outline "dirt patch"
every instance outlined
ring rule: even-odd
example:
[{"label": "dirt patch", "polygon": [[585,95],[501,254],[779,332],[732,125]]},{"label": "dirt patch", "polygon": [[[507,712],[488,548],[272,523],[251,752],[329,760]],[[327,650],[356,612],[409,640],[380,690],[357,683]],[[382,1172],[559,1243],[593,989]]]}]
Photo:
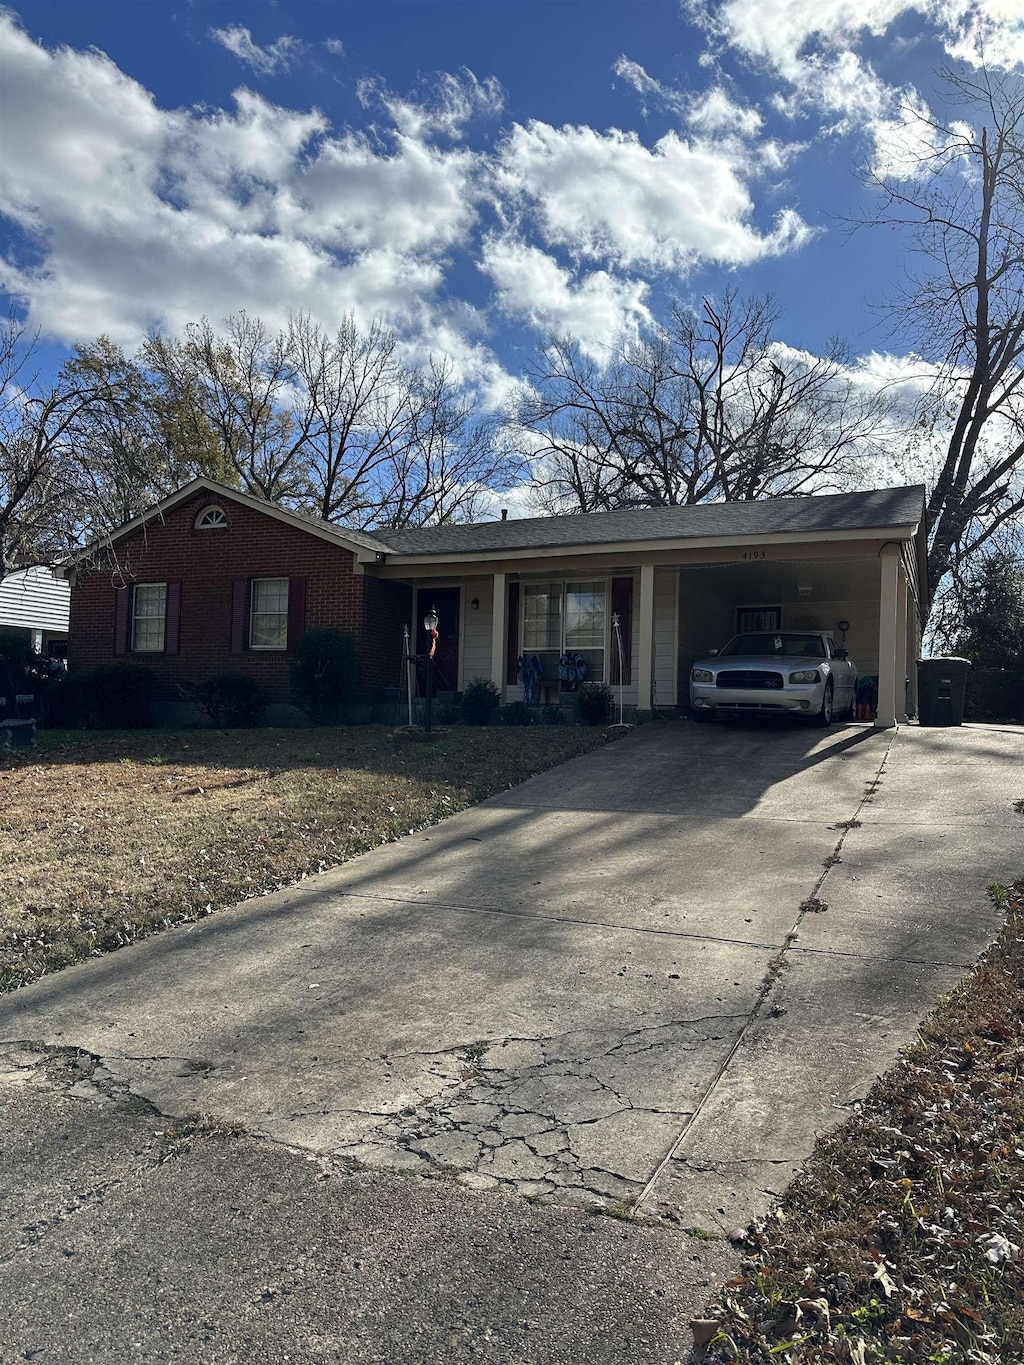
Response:
[{"label": "dirt patch", "polygon": [[85,957],[114,949],[168,924],[198,918],[245,898],[297,881],[435,822],[606,741],[605,732],[572,727],[461,729],[426,735],[375,727],[290,730],[43,734],[37,748],[16,753],[0,769],[0,991],[10,990]]},{"label": "dirt patch", "polygon": [[1011,889],[992,888],[1008,916],[1001,936],[981,963],[922,1025],[916,1043],[874,1088],[855,1119],[823,1140],[774,1213],[745,1232],[743,1267],[704,1322],[694,1326],[698,1340],[712,1337],[702,1358],[717,1362],[842,1362],[847,1365],[910,1361],[930,1365],[1018,1365],[1024,1357],[1024,1032],[1024,882]]}]

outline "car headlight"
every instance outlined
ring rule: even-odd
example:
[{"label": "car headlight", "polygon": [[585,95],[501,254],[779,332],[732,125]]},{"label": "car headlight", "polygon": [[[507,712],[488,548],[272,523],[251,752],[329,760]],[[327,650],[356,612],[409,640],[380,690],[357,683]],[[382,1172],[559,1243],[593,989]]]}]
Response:
[{"label": "car headlight", "polygon": [[712,683],[714,680],[714,675],[711,670],[702,668],[693,668],[691,674],[691,680],[700,683]]},{"label": "car headlight", "polygon": [[820,681],[820,676],[817,670],[802,670],[800,671],[792,672],[789,676],[790,683],[803,683],[812,684]]}]

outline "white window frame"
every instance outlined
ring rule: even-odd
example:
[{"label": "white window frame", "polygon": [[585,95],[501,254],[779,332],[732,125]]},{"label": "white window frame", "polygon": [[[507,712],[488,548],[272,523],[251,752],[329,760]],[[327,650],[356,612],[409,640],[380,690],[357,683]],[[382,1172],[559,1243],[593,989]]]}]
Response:
[{"label": "white window frame", "polygon": [[[611,625],[611,579],[600,575],[589,577],[523,579],[519,608],[519,627],[518,636],[521,654],[556,654],[559,660],[569,649],[566,644],[566,604],[568,591],[585,583],[602,585],[605,596],[605,615],[602,644],[598,646],[571,646],[572,652],[585,654],[600,649],[602,654],[602,675],[600,680],[589,674],[584,682],[600,681],[607,684],[610,671]],[[557,585],[561,592],[560,615],[560,643],[558,649],[530,647],[526,643],[526,589],[542,585]]]},{"label": "white window frame", "polygon": [[194,526],[196,530],[207,531],[222,529],[226,529],[228,524],[227,514],[222,508],[216,505],[211,505],[204,508],[195,519]]},{"label": "white window frame", "polygon": [[[142,654],[164,653],[166,648],[167,592],[167,583],[138,583],[132,588],[131,617],[131,629],[130,652]],[[143,621],[149,622],[160,621],[160,644],[153,646],[138,643],[138,622]],[[162,589],[162,609],[158,612],[150,611],[143,613],[138,610],[141,592],[153,589]]]},{"label": "white window frame", "polygon": [[[290,579],[286,576],[275,576],[251,579],[250,586],[249,621],[248,626],[248,646],[250,650],[264,652],[282,652],[287,649],[290,587]],[[284,617],[284,637],[281,644],[255,643],[253,638],[255,621],[258,616],[271,616]],[[285,583],[285,607],[283,612],[262,610],[257,610],[258,589],[260,585],[270,583]]]},{"label": "white window frame", "polygon": [[[745,604],[736,604],[734,611],[734,634],[740,634],[752,631],[778,631],[783,629],[783,605],[779,603],[749,603]],[[773,625],[757,627],[753,626],[741,626],[740,621],[741,612],[776,612],[778,621]]]}]

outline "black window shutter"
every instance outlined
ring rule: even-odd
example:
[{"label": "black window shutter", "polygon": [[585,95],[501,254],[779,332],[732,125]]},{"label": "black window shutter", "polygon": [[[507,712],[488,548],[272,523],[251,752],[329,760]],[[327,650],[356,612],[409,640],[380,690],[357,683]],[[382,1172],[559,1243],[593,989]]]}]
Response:
[{"label": "black window shutter", "polygon": [[610,679],[613,684],[623,683],[628,685],[631,681],[631,637],[633,582],[633,577],[618,577],[611,580],[611,612],[619,617],[623,656],[622,675],[620,679],[620,668],[617,645],[613,630],[611,636],[611,662]]},{"label": "black window shutter", "polygon": [[246,651],[249,602],[249,579],[235,579],[232,583],[230,646],[230,654],[242,654]]},{"label": "black window shutter", "polygon": [[288,619],[287,637],[288,649],[292,650],[305,633],[306,623],[307,578],[303,577],[291,577],[289,582]]},{"label": "black window shutter", "polygon": [[179,654],[180,631],[181,581],[176,582],[169,582],[166,586],[165,615],[165,638],[164,649],[166,654],[175,655]]},{"label": "black window shutter", "polygon": [[128,653],[130,644],[130,622],[132,595],[132,587],[122,587],[115,589],[114,605],[115,609],[114,650],[114,655],[123,655]]}]

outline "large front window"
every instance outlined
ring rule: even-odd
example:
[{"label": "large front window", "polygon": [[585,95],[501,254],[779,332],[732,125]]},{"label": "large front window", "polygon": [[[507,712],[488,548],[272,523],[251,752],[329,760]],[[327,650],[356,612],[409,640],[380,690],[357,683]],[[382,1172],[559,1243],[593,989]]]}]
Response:
[{"label": "large front window", "polygon": [[289,578],[256,578],[252,583],[250,622],[250,648],[255,650],[264,649],[285,649],[287,645],[288,623]]},{"label": "large front window", "polygon": [[136,585],[133,592],[132,631],[131,648],[133,652],[162,652],[165,648],[166,597],[167,587],[165,583]]},{"label": "large front window", "polygon": [[581,655],[586,663],[586,681],[603,681],[605,677],[605,654],[607,619],[607,583],[598,581],[526,583],[523,590],[523,623],[522,646],[524,654],[537,654],[541,660],[546,678],[557,678],[559,656],[564,654]]}]

